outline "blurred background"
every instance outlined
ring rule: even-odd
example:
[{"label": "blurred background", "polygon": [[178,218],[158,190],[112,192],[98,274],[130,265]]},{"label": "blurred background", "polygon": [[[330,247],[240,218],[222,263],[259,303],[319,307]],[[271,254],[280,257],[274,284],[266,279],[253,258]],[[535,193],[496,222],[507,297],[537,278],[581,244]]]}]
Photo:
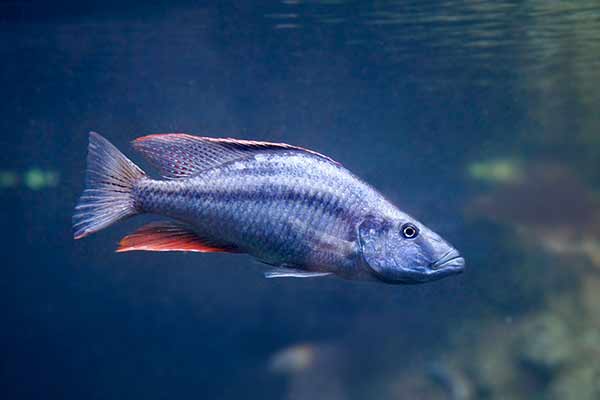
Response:
[{"label": "blurred background", "polygon": [[[212,399],[600,399],[600,30],[600,4],[596,1],[491,0],[405,1],[105,1],[101,2],[13,0],[0,2],[0,132],[0,198],[2,209],[2,276],[0,280],[0,397],[9,399],[207,398]],[[263,279],[263,267],[244,255],[113,252],[119,239],[145,222],[139,217],[77,242],[72,239],[71,214],[83,186],[88,130],[99,131],[148,171],[152,171],[128,145],[137,136],[161,132],[181,132],[293,143],[330,155],[454,244],[467,259],[466,274],[418,286],[393,286],[328,279]]]}]

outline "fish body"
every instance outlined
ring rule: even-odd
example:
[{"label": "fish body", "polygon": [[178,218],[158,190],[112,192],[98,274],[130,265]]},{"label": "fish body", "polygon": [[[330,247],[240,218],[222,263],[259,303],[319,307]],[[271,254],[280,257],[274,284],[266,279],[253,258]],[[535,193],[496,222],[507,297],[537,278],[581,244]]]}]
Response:
[{"label": "fish body", "polygon": [[384,212],[393,213],[394,209],[376,192],[338,165],[320,157],[299,152],[285,151],[266,154],[261,153],[216,167],[199,176],[185,179],[165,181],[146,179],[139,181],[134,190],[140,209],[145,212],[167,216],[191,224],[200,236],[214,238],[228,248],[252,255],[268,264],[300,267],[304,270],[348,274],[356,272],[357,236],[356,226],[373,206]]},{"label": "fish body", "polygon": [[[134,147],[159,169],[165,179],[152,179],[98,134],[90,133],[87,186],[74,216],[75,238],[84,237],[126,216],[145,213],[168,217],[169,221],[150,224],[122,240],[119,250],[185,251],[246,253],[275,268],[267,273],[268,277],[294,276],[299,277],[334,275],[349,279],[374,280],[392,283],[413,283],[436,279],[462,271],[464,261],[453,248],[437,235],[387,201],[381,194],[333,160],[315,152],[286,144],[197,137],[183,134],[151,135],[134,140]],[[409,233],[415,237],[403,237],[403,228]]]}]

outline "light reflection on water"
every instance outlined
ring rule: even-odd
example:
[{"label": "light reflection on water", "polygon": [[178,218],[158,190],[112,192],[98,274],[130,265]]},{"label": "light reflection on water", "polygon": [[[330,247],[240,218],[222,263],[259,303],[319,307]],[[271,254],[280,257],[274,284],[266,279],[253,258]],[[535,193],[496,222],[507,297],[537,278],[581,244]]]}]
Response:
[{"label": "light reflection on water", "polygon": [[[432,1],[283,1],[276,11],[264,15],[275,29],[303,29],[307,31],[327,27],[343,33],[346,45],[370,47],[374,51],[387,53],[387,62],[399,64],[410,60],[427,48],[438,62],[422,65],[421,77],[432,78],[431,74],[436,72],[439,82],[451,78],[444,73],[453,66],[459,66],[465,79],[474,79],[483,84],[491,83],[492,79],[480,78],[483,73],[497,73],[526,74],[533,85],[546,85],[548,78],[539,73],[551,71],[564,63],[560,60],[567,57],[570,70],[583,80],[592,72],[598,74],[600,63],[600,5],[594,0],[568,2],[536,0],[518,1]],[[522,61],[519,71],[506,70],[515,58]],[[373,39],[379,46],[373,48]]]}]

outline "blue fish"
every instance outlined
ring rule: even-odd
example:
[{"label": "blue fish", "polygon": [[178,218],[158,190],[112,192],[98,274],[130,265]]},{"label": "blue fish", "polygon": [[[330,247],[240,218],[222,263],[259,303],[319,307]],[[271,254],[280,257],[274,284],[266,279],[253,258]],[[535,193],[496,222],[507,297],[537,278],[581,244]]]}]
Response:
[{"label": "blue fish", "polygon": [[163,179],[152,179],[101,135],[91,132],[89,136],[86,187],[76,207],[73,218],[74,238],[80,239],[125,218],[139,214],[152,214],[168,217],[165,221],[151,223],[122,239],[117,252],[137,250],[245,253],[272,267],[264,274],[268,277],[315,277],[333,275],[346,279],[376,281],[394,284],[427,282],[463,272],[464,260],[456,249],[421,223],[398,209],[374,189],[332,159],[316,152],[287,144],[231,139],[200,137],[184,134],[159,134],[140,137],[133,142],[133,147],[161,172]]}]

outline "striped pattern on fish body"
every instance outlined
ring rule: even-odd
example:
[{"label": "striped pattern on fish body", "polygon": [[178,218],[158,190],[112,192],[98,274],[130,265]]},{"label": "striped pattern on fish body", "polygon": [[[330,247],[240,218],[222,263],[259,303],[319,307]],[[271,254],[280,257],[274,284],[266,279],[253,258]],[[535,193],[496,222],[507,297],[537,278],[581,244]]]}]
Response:
[{"label": "striped pattern on fish body", "polygon": [[286,144],[230,139],[219,139],[177,134],[150,135],[134,140],[134,148],[159,169],[164,179],[152,179],[102,136],[92,132],[88,149],[86,186],[73,215],[74,238],[83,238],[127,217],[145,213],[163,216],[170,219],[149,224],[122,239],[118,251],[147,250],[246,253],[263,262],[278,267],[266,273],[266,277],[312,277],[334,274],[348,279],[373,280],[388,283],[416,283],[430,281],[461,272],[465,262],[455,249],[435,233],[388,202],[382,195],[331,159],[313,151]]},{"label": "striped pattern on fish body", "polygon": [[214,167],[195,177],[167,181],[141,180],[133,191],[136,201],[143,212],[165,215],[191,224],[200,236],[209,237],[254,256],[263,261],[277,265],[284,264],[315,271],[349,272],[356,267],[356,225],[366,213],[378,211],[369,208],[384,209],[392,208],[380,195],[343,168],[328,160],[313,154],[296,151],[258,153],[257,154]]}]

